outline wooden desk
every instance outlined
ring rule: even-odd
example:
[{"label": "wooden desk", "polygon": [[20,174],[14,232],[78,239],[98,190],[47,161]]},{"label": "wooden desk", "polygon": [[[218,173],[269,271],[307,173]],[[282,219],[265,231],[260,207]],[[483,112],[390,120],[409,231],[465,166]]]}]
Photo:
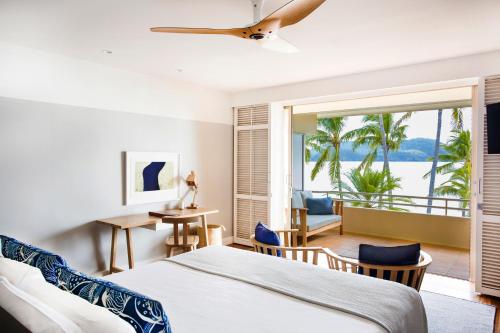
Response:
[{"label": "wooden desk", "polygon": [[210,214],[218,213],[218,210],[214,209],[199,208],[197,209],[169,210],[157,213],[173,213],[177,215],[173,216],[163,216],[165,217],[152,216],[147,213],[130,215],[111,218],[98,220],[96,222],[100,224],[109,225],[112,229],[112,234],[109,275],[110,274],[123,271],[124,270],[115,266],[116,260],[116,242],[118,230],[125,230],[127,242],[128,262],[130,269],[134,268],[134,261],[132,241],[131,230],[133,228],[148,226],[163,222],[162,219],[166,222],[170,220],[181,220],[192,219],[197,217],[201,217],[202,227],[204,231],[206,239],[208,239],[207,218],[206,216]]}]

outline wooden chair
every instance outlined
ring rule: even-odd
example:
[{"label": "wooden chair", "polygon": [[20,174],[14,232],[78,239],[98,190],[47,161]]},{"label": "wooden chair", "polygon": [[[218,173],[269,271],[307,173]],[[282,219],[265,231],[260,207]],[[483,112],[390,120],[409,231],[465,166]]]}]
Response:
[{"label": "wooden chair", "polygon": [[[173,223],[173,235],[168,238],[165,243],[166,245],[166,252],[167,258],[172,256],[172,251],[176,248],[181,248],[183,252],[192,251],[196,249],[199,242],[199,237],[195,235],[189,235],[189,222],[181,222],[177,223]],[[182,224],[183,228],[183,234],[181,239],[179,232],[179,224]]]},{"label": "wooden chair", "polygon": [[303,262],[318,265],[318,255],[324,250],[320,247],[297,247],[298,242],[297,240],[299,232],[298,228],[290,230],[276,230],[275,232],[279,235],[281,240],[283,240],[283,244],[279,246],[270,245],[259,242],[255,239],[255,235],[251,235],[251,241],[253,245],[255,252],[279,257]]},{"label": "wooden chair", "polygon": [[343,201],[336,200],[333,209],[332,216],[339,216],[340,220],[332,222],[326,225],[322,226],[318,228],[312,228],[308,223],[309,220],[316,216],[307,214],[308,208],[293,208],[293,206],[291,210],[292,224],[292,228],[295,228],[299,230],[299,234],[301,237],[303,247],[307,247],[307,237],[323,232],[327,230],[339,227],[339,231],[340,235],[343,235]]},{"label": "wooden chair", "polygon": [[[330,269],[358,274],[360,268],[362,268],[363,274],[369,276],[371,272],[375,271],[376,275],[376,278],[384,279],[384,272],[389,272],[389,280],[403,284],[413,288],[419,292],[426,269],[432,262],[432,257],[424,251],[420,251],[420,261],[417,265],[403,266],[392,266],[376,265],[361,263],[356,259],[343,257],[326,248],[322,250],[327,254],[328,265]],[[400,279],[397,278],[399,274]]]}]

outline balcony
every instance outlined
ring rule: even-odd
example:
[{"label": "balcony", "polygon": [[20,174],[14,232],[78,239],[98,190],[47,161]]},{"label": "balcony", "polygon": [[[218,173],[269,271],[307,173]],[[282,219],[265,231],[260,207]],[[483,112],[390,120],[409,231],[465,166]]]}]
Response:
[{"label": "balcony", "polygon": [[[352,199],[353,195],[348,192],[342,192],[342,197],[345,202],[344,215],[344,236],[339,236],[337,231],[329,231],[310,237],[307,245],[326,247],[343,256],[356,258],[359,244],[364,243],[383,246],[395,246],[418,242],[422,244],[422,249],[430,254],[433,258],[433,264],[428,268],[429,273],[465,280],[469,280],[470,221],[467,201],[449,198],[433,198],[432,210],[438,214],[426,214],[428,197],[385,195],[381,203],[379,198],[372,200],[366,200]],[[335,191],[314,191],[314,195],[320,197],[326,195],[339,199],[340,193]],[[400,211],[365,207],[377,207],[381,204],[384,206],[393,205],[394,210],[403,207],[410,211]],[[405,197],[413,202],[397,202],[397,197]],[[358,207],[352,205],[365,206]]]}]

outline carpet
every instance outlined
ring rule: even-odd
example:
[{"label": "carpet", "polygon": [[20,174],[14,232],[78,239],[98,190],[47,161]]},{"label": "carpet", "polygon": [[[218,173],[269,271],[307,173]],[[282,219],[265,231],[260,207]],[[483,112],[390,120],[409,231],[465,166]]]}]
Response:
[{"label": "carpet", "polygon": [[426,311],[428,322],[429,333],[493,333],[496,307],[448,296],[424,291],[420,292]]}]

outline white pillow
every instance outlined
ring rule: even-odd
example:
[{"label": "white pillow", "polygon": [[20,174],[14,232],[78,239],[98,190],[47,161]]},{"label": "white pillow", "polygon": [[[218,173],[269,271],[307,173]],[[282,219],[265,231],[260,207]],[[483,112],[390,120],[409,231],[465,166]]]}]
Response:
[{"label": "white pillow", "polygon": [[34,283],[47,283],[42,274],[39,268],[31,266],[27,264],[18,261],[3,257],[0,257],[0,276],[4,276],[9,282],[15,286],[20,289],[24,289],[24,287]]},{"label": "white pillow", "polygon": [[61,313],[69,318],[78,325],[83,332],[104,333],[112,332],[115,333],[135,333],[134,328],[127,322],[103,307],[92,304],[76,295],[72,294],[44,281],[44,283],[35,283],[24,287],[25,291]]},{"label": "white pillow", "polygon": [[5,258],[0,258],[0,276],[4,272],[11,283],[28,294],[36,298],[43,303],[70,319],[84,332],[106,333],[111,332],[122,333],[135,333],[134,328],[127,322],[105,308],[92,304],[76,295],[72,294],[57,287],[45,281],[39,269],[23,263]]},{"label": "white pillow", "polygon": [[81,329],[68,318],[49,307],[44,304],[36,298],[17,288],[4,277],[0,275],[0,306],[32,333],[82,333]]}]

